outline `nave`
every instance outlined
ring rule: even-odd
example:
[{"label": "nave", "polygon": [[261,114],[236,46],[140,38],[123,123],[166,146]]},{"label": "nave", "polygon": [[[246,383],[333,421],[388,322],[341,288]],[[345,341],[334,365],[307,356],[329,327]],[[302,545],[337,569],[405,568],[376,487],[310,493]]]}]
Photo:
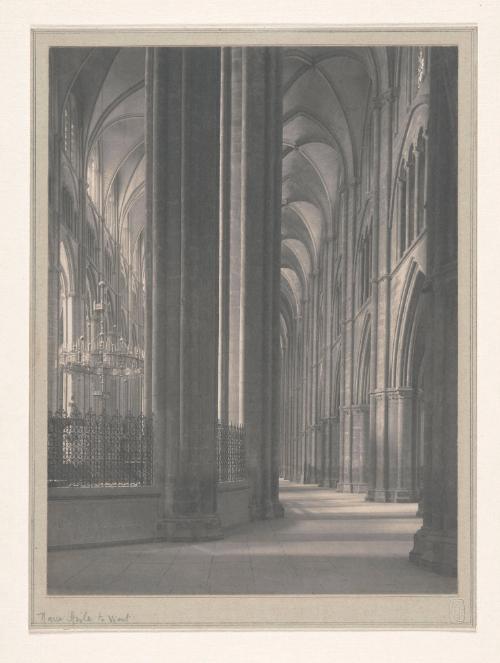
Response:
[{"label": "nave", "polygon": [[[49,573],[49,591],[125,591],[137,581],[136,591],[206,591],[259,591],[274,585],[277,591],[420,591],[412,562],[429,574],[421,586],[441,587],[438,575],[457,575],[458,264],[457,201],[457,62],[455,50],[414,46],[363,48],[116,48],[54,49],[51,58],[47,403],[48,463],[47,546],[56,574]],[[160,565],[141,572],[147,541],[154,541]],[[278,561],[276,575],[252,563]],[[100,546],[102,551],[76,553],[69,549]],[[393,583],[393,564],[401,564],[401,579]],[[242,553],[234,565],[225,545]],[[266,548],[254,557],[254,538]]]}]

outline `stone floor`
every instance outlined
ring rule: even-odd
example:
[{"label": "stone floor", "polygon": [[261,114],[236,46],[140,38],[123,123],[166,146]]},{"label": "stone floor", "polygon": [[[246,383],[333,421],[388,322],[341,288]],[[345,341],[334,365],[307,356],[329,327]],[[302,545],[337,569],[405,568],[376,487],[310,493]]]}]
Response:
[{"label": "stone floor", "polygon": [[225,540],[198,544],[151,543],[50,552],[48,558],[48,591],[57,594],[242,594],[451,593],[456,591],[456,581],[418,568],[407,560],[414,533],[422,523],[415,515],[416,505],[366,503],[363,496],[338,493],[313,486],[305,486],[283,481],[279,492],[287,515],[284,519],[255,522],[227,531]]}]

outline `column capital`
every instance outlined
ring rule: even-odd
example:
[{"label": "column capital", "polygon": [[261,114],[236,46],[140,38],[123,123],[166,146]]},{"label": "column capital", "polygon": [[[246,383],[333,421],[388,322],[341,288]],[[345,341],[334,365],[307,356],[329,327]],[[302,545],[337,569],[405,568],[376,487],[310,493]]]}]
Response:
[{"label": "column capital", "polygon": [[339,418],[338,416],[328,415],[330,416],[325,416],[322,420],[325,424],[332,423],[337,423],[339,422]]},{"label": "column capital", "polygon": [[415,389],[412,387],[390,387],[390,388],[378,390],[378,391],[371,392],[370,397],[376,401],[389,400],[403,400],[408,399],[413,397],[415,393]]},{"label": "column capital", "polygon": [[387,391],[387,396],[389,400],[403,400],[408,399],[413,397],[414,391],[413,387],[398,387],[400,388],[391,389]]},{"label": "column capital", "polygon": [[351,406],[351,412],[354,413],[359,413],[368,412],[369,410],[369,405],[367,404],[355,404]]}]

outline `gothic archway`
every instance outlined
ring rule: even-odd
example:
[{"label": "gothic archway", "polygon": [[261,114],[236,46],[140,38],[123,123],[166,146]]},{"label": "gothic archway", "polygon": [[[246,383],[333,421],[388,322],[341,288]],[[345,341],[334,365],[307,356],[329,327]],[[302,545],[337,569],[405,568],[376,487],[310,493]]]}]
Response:
[{"label": "gothic archway", "polygon": [[426,328],[425,301],[422,294],[425,278],[417,263],[413,262],[409,269],[402,295],[397,325],[393,359],[393,420],[396,424],[395,434],[398,438],[399,458],[398,474],[400,478],[398,499],[409,501],[417,501],[421,498],[425,428],[425,378],[426,366],[425,362]]}]

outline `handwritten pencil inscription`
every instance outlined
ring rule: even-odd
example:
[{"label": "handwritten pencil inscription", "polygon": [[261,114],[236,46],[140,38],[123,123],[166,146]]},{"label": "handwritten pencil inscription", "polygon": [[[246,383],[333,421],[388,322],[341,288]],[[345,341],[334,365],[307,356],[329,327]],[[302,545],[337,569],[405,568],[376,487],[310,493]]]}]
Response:
[{"label": "handwritten pencil inscription", "polygon": [[51,615],[43,611],[37,613],[38,622],[45,625],[113,625],[128,624],[131,619],[130,613],[122,614],[99,613],[93,614],[86,611],[79,612],[71,611],[64,615]]}]

